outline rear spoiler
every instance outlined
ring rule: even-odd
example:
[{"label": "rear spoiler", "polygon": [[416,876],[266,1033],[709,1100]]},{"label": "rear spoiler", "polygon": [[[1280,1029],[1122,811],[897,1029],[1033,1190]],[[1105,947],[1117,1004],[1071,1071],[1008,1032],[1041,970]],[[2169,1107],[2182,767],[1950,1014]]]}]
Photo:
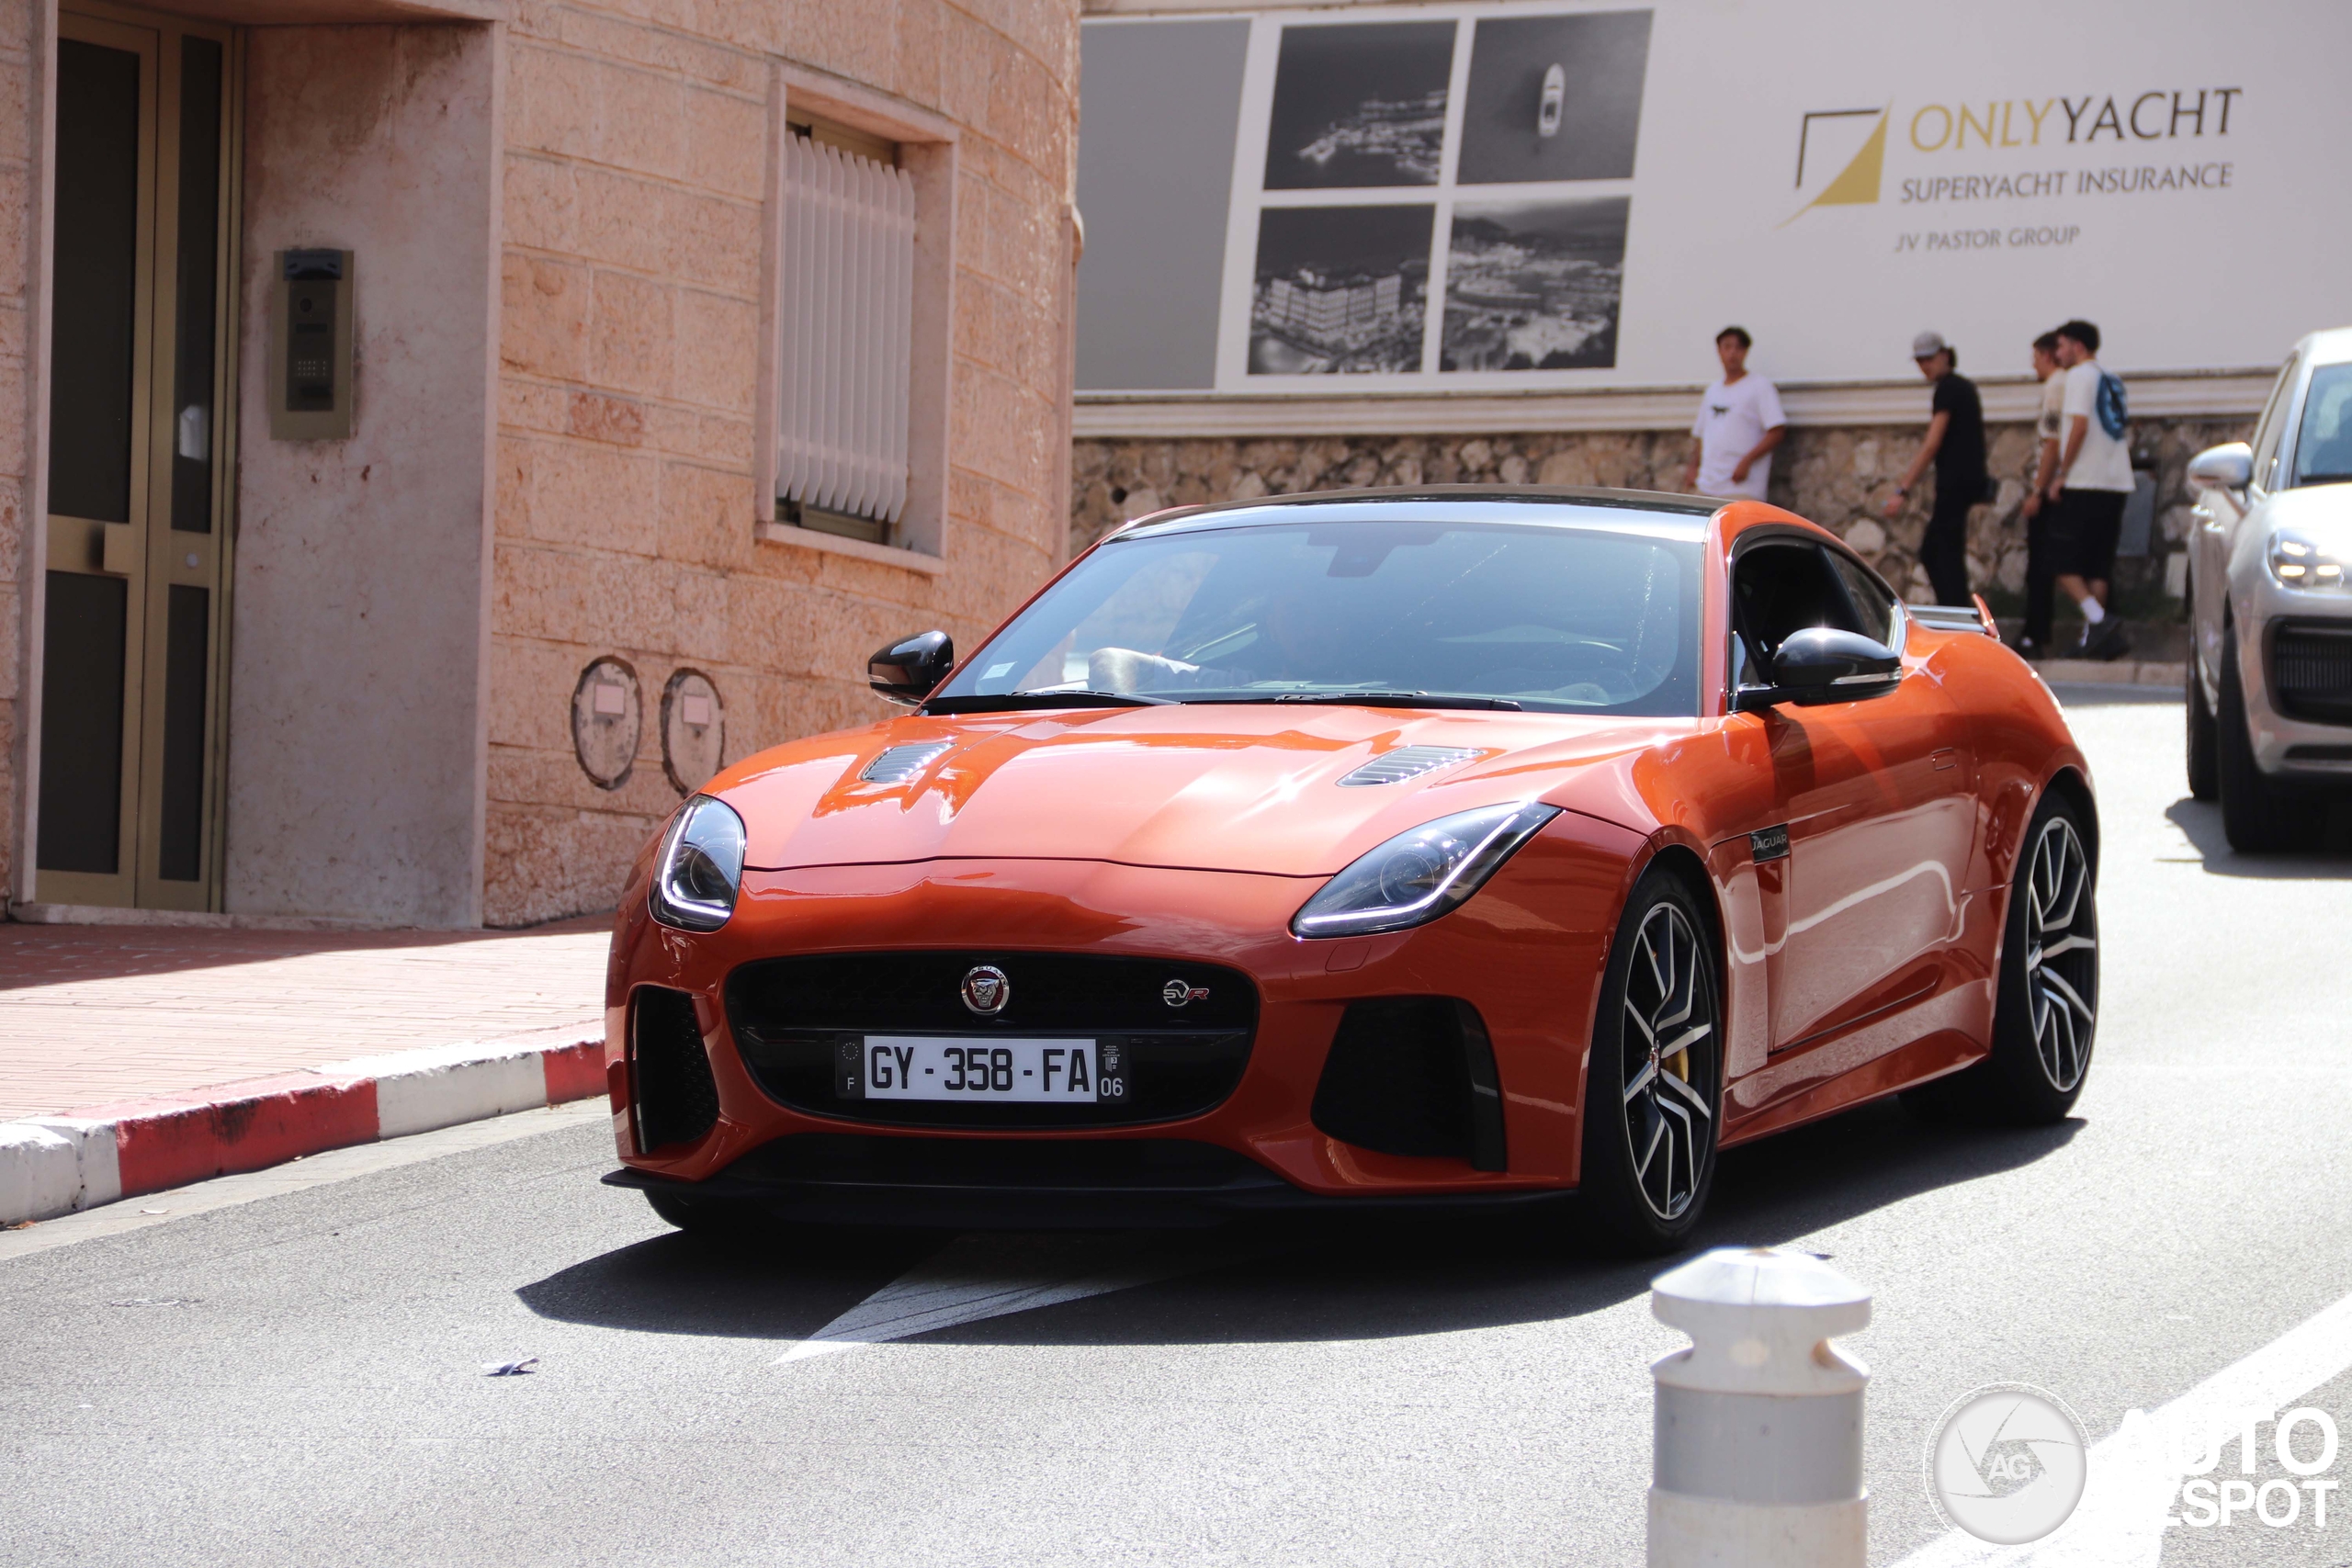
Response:
[{"label": "rear spoiler", "polygon": [[1969,605],[1920,604],[1905,606],[1905,614],[1913,620],[1931,629],[1941,631],[1978,633],[1998,638],[1999,633],[1993,615],[1981,595],[1972,595],[1973,604]]}]

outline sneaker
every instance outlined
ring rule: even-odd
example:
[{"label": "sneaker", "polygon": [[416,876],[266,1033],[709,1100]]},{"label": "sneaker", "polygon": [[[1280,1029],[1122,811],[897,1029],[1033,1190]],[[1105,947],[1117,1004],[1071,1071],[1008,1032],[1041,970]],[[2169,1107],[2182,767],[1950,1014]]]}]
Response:
[{"label": "sneaker", "polygon": [[2113,661],[2131,650],[2131,639],[2118,618],[2110,616],[2095,627],[2086,627],[2080,652],[2080,657],[2105,661]]}]

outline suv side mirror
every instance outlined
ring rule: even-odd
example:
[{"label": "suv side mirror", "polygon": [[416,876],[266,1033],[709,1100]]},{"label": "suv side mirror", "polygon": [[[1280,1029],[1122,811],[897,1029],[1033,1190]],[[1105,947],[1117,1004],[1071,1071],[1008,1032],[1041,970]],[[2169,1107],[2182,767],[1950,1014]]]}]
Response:
[{"label": "suv side mirror", "polygon": [[2250,486],[2253,466],[2252,450],[2245,442],[2233,442],[2208,448],[2192,458],[2187,467],[2187,478],[2197,488],[2244,491]]},{"label": "suv side mirror", "polygon": [[1859,633],[1830,627],[1810,627],[1794,632],[1783,640],[1770,661],[1774,685],[1741,687],[1735,694],[1734,711],[1754,711],[1785,703],[1806,706],[1862,700],[1889,694],[1898,688],[1901,677],[1901,659],[1893,649]]},{"label": "suv side mirror", "polygon": [[892,702],[907,705],[920,705],[946,677],[955,666],[954,644],[948,633],[934,629],[899,640],[876,651],[868,661],[869,686],[877,694]]}]

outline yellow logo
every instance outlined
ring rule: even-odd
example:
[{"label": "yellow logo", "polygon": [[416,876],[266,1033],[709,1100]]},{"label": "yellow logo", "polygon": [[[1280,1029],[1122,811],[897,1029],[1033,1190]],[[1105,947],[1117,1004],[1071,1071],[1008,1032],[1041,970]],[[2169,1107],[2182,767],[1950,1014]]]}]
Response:
[{"label": "yellow logo", "polygon": [[[1807,112],[1802,118],[1795,187],[1802,193],[1811,189],[1810,198],[1781,226],[1816,207],[1877,204],[1880,198],[1890,106],[1873,108]],[[1820,177],[1829,169],[1838,171],[1825,180]],[[1808,182],[1808,164],[1815,179]],[[1845,159],[1841,166],[1837,161],[1841,152]]]}]

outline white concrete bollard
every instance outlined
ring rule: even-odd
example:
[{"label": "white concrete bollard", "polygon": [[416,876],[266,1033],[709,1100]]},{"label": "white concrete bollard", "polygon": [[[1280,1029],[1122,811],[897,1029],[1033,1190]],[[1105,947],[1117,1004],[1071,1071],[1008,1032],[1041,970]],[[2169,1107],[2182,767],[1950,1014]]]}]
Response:
[{"label": "white concrete bollard", "polygon": [[1647,1506],[1649,1568],[1864,1568],[1867,1506],[1860,1462],[1866,1369],[1837,1349],[1830,1338],[1865,1326],[1871,1312],[1869,1292],[1809,1254],[1769,1248],[1716,1248],[1653,1282],[1654,1315],[1690,1335],[1693,1345],[1655,1362],[1654,1469]]}]

